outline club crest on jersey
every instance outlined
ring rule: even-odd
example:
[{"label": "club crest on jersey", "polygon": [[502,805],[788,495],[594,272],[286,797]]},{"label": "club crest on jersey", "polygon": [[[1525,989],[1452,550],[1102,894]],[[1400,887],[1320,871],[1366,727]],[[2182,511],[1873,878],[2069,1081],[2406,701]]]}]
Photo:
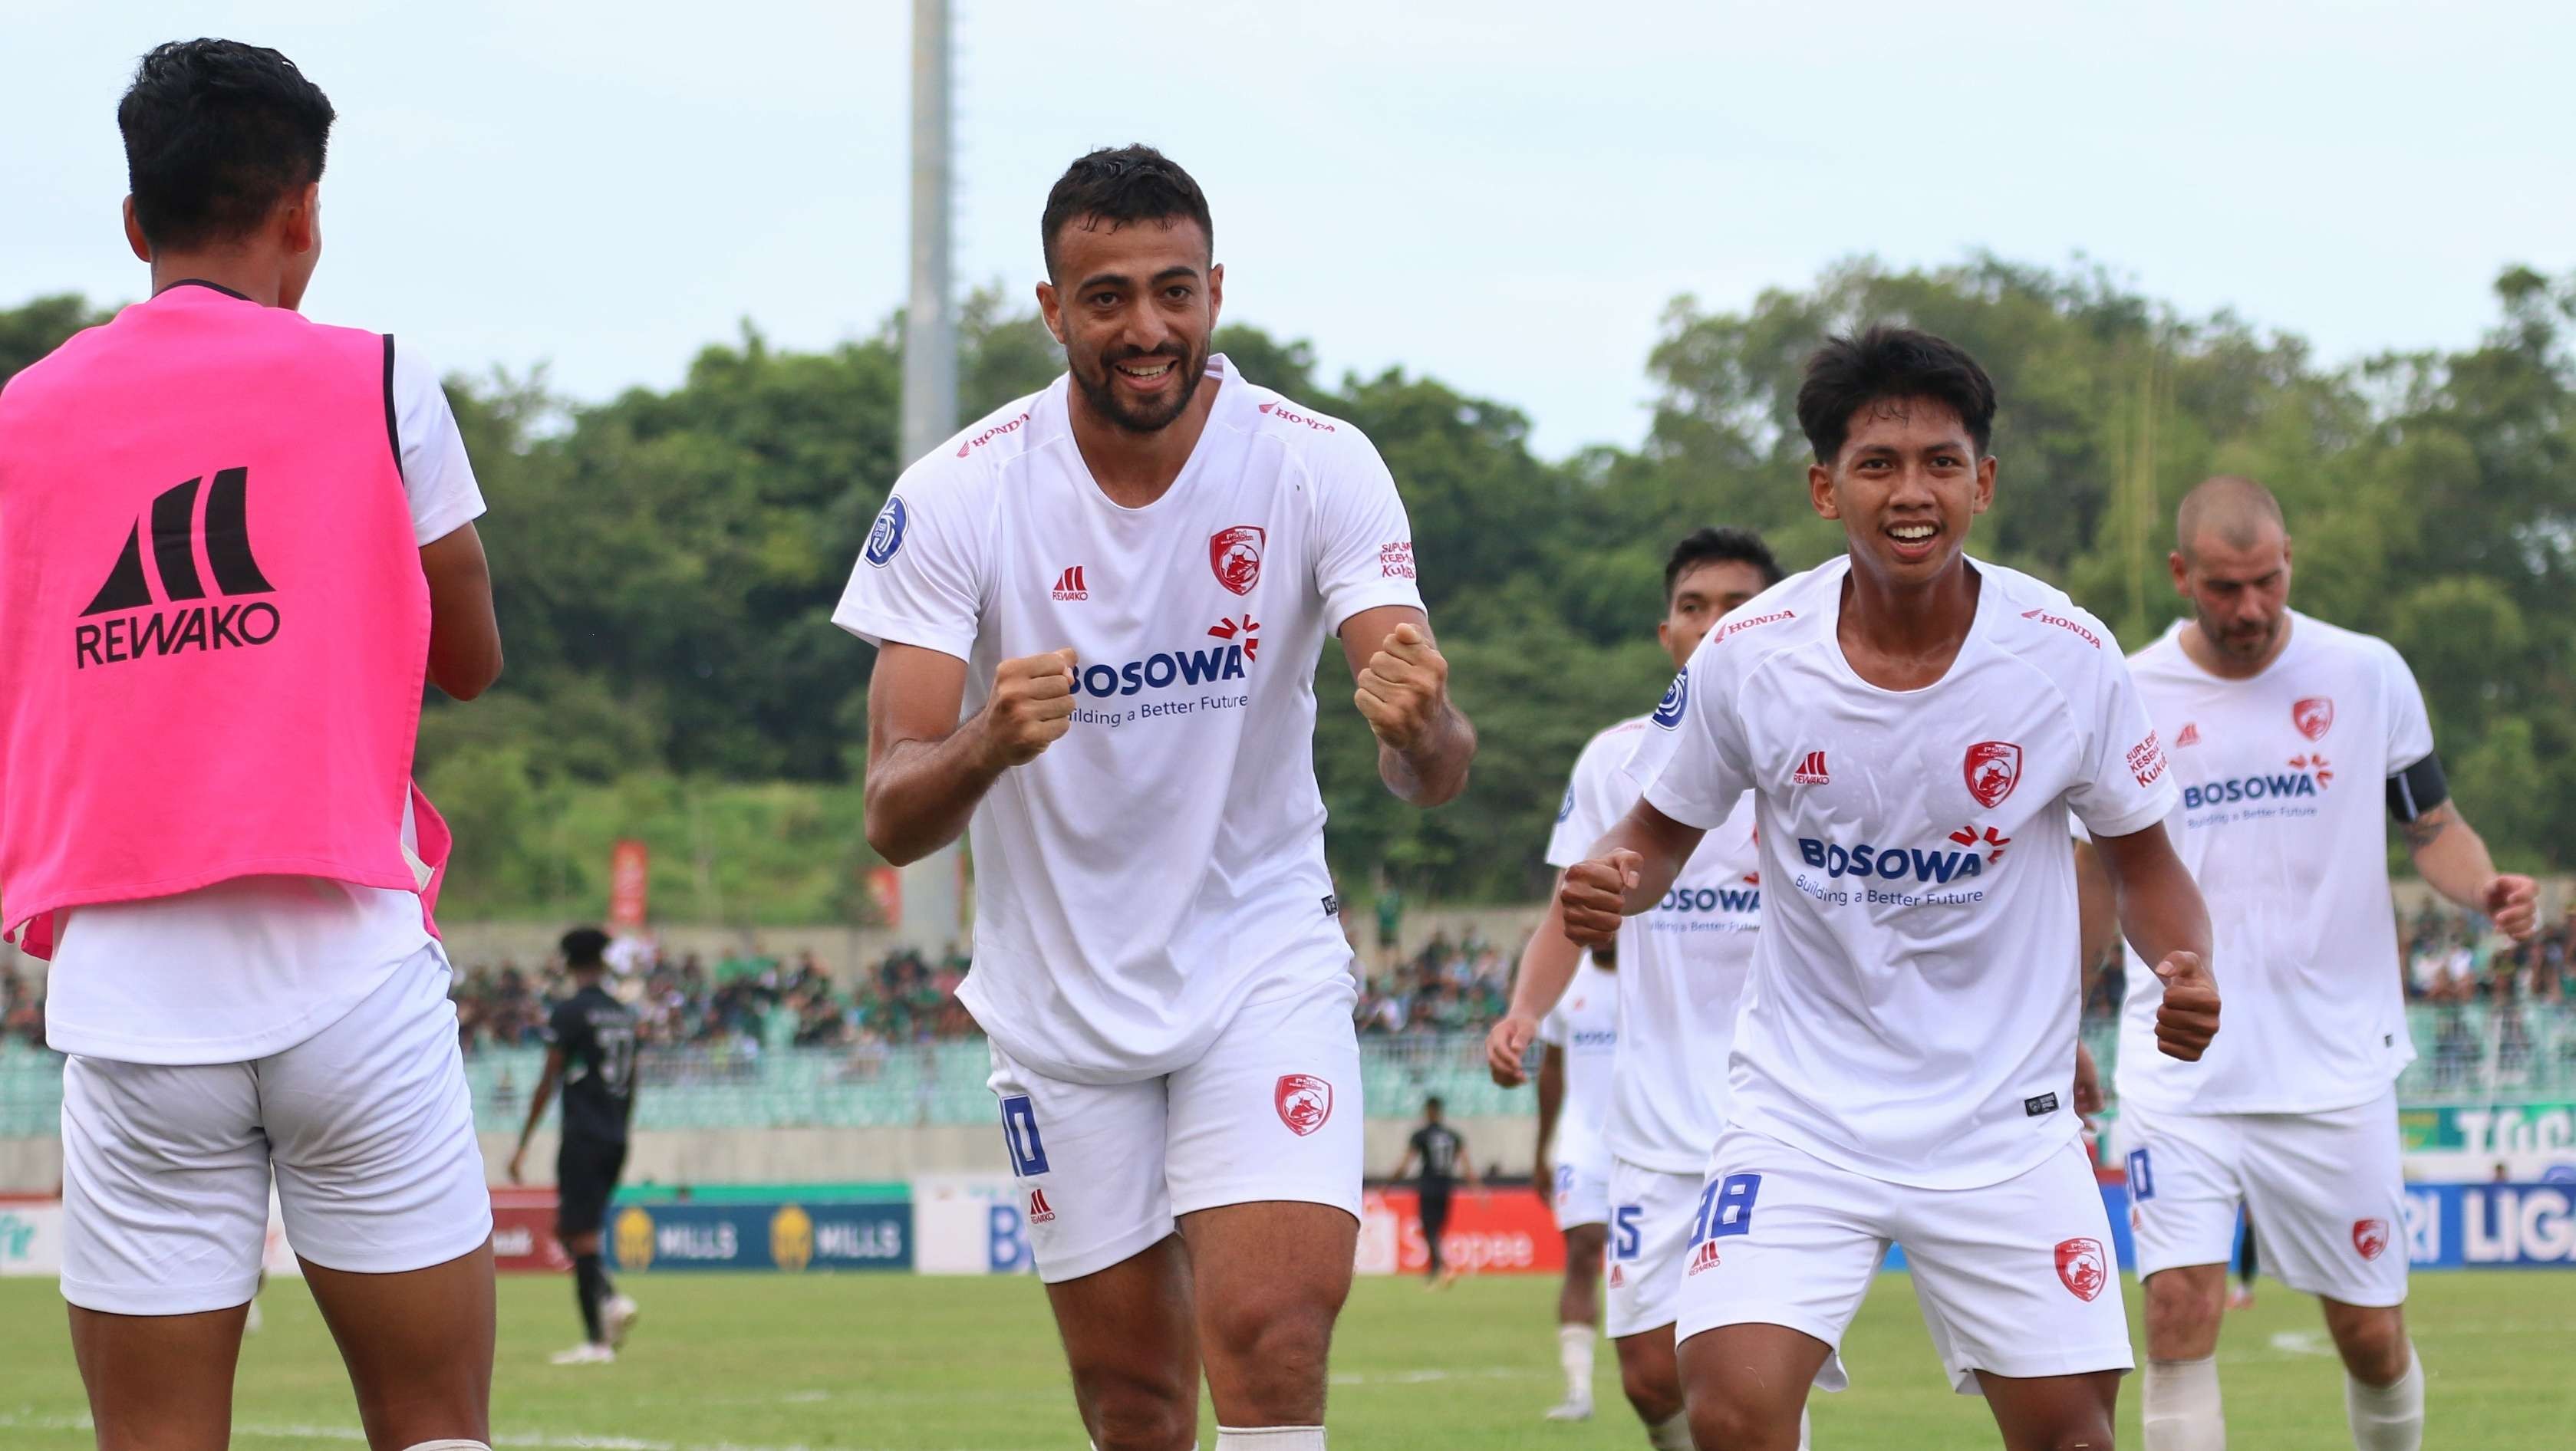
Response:
[{"label": "club crest on jersey", "polygon": [[1682,719],[1689,695],[1689,676],[1686,668],[1675,675],[1652,715],[1653,723],[1660,728],[1670,730],[1677,728]]},{"label": "club crest on jersey", "polygon": [[1333,1090],[1329,1082],[1310,1074],[1296,1073],[1281,1076],[1277,1081],[1274,1094],[1275,1107],[1283,1123],[1299,1137],[1311,1135],[1328,1122],[1333,1106]]},{"label": "club crest on jersey", "polygon": [[2301,734],[2312,741],[2320,741],[2330,732],[2335,718],[2335,703],[2327,697],[2314,697],[2297,700],[2292,709],[2293,723]]},{"label": "club crest on jersey", "polygon": [[1967,788],[1980,804],[1989,809],[1996,808],[2012,794],[2022,773],[2023,751],[2017,744],[1987,740],[1970,746],[1964,756],[1963,773]]},{"label": "club crest on jersey", "polygon": [[2099,1241],[2088,1236],[2062,1240],[2055,1248],[2055,1262],[2057,1274],[2067,1289],[2079,1299],[2088,1302],[2095,1300],[2107,1284],[2107,1258]]},{"label": "club crest on jersey", "polygon": [[1224,588],[1238,595],[1248,595],[1258,584],[1267,532],[1259,526],[1233,526],[1211,534],[1209,544],[1211,566],[1217,580]]},{"label": "club crest on jersey", "polygon": [[2377,1218],[2363,1218],[2355,1221],[2351,1228],[2351,1237],[2356,1252],[2366,1261],[2375,1261],[2386,1251],[2390,1238],[2390,1226],[2386,1220]]}]

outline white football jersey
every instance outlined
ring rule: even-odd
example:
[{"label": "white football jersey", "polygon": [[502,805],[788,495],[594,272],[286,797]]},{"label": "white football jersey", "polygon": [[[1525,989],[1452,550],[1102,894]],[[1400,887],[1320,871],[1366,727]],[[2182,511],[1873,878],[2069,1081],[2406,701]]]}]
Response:
[{"label": "white football jersey", "polygon": [[2159,743],[2106,629],[2048,584],[2012,570],[1971,560],[1982,584],[1969,634],[1944,678],[1918,691],[1891,692],[1860,679],[1836,639],[1848,558],[1837,558],[1743,605],[1708,635],[1643,732],[1632,772],[1647,781],[1644,799],[1679,822],[1716,828],[1729,820],[1748,789],[1757,796],[1762,875],[1770,891],[1732,1061],[1731,1121],[1860,1174],[1927,1189],[1974,1188],[2014,1178],[2056,1153],[2081,1129],[2071,1104],[2080,986],[2076,888],[2065,826],[2069,809],[2098,835],[2129,834],[2160,822],[2176,799]]},{"label": "white football jersey", "polygon": [[1200,441],[1169,492],[1142,509],[1114,504],[1093,481],[1070,431],[1066,380],[991,413],[903,473],[878,519],[833,619],[864,640],[936,649],[968,661],[966,716],[984,706],[998,662],[1073,647],[1079,705],[1069,734],[995,782],[970,820],[977,893],[973,967],[959,996],[1013,1059],[1054,1077],[1104,1084],[1156,1076],[1196,1060],[1246,1000],[1295,992],[1351,968],[1323,852],[1324,812],[1312,766],[1317,657],[1345,620],[1371,607],[1419,604],[1408,521],[1388,470],[1358,430],[1244,381],[1219,354],[1201,386],[1220,390]]},{"label": "white football jersey", "polygon": [[2387,859],[2386,780],[2431,755],[2435,744],[2421,692],[2405,661],[2386,643],[2292,611],[2289,640],[2277,660],[2250,680],[2223,680],[2194,665],[2180,644],[2181,623],[2129,661],[2138,689],[2167,747],[2182,800],[2165,825],[2209,905],[2223,1028],[2199,1063],[2171,1059],[2156,1051],[2153,1026],[2162,988],[2132,952],[2115,1083],[2121,1098],[2167,1112],[2307,1112],[2349,1107],[2380,1098],[2415,1053],[2407,1028]]},{"label": "white football jersey", "polygon": [[[1604,1135],[1617,1158],[1661,1173],[1700,1173],[1726,1123],[1729,1097],[1727,1063],[1761,918],[1759,867],[1755,854],[1752,798],[1747,795],[1723,825],[1707,834],[1658,906],[1623,923],[1617,941],[1621,1044]],[[1548,856],[1551,865],[1572,866],[1635,804],[1642,791],[1628,761],[1648,729],[1647,717],[1638,717],[1597,734],[1578,759]]]},{"label": "white football jersey", "polygon": [[1606,1176],[1608,1162],[1601,1135],[1611,1098],[1611,1082],[1619,1039],[1619,981],[1616,973],[1598,967],[1587,953],[1558,1005],[1541,1022],[1539,1040],[1564,1052],[1564,1093],[1551,1146],[1553,1161],[1562,1164],[1597,1163]]}]

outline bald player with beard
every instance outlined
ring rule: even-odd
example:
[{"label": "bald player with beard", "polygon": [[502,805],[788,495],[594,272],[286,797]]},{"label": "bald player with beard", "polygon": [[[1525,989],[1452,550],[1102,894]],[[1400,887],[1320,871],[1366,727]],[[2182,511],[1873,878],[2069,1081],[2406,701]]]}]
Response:
[{"label": "bald player with beard", "polygon": [[2227,1030],[2197,1063],[2156,1053],[2153,1032],[2161,985],[2132,956],[2116,1077],[2149,1342],[2142,1415],[2147,1451],[2219,1451],[2226,1443],[2214,1357],[2239,1206],[2262,1221],[2266,1267],[2289,1288],[2317,1295],[2347,1372],[2347,1416],[2358,1451],[2413,1451],[2423,1443],[2424,1377],[2403,1321],[2408,1266],[2394,1079],[2415,1054],[2406,1023],[2380,812],[2383,800],[2424,880],[2447,899],[2523,941],[2534,931],[2536,887],[2530,878],[2502,873],[2448,794],[2423,698],[2407,665],[2387,643],[2290,610],[2291,544],[2276,498],[2253,479],[2221,475],[2196,486],[2180,506],[2171,576],[2194,612],[2128,662],[2183,795],[2166,828],[2206,899],[2225,982]]}]

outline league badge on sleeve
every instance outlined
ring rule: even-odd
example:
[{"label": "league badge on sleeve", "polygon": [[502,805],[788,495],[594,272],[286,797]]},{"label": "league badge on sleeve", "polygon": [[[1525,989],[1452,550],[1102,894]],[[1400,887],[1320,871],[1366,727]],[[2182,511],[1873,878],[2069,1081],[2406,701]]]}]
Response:
[{"label": "league badge on sleeve", "polygon": [[1299,1137],[1308,1136],[1320,1129],[1329,1119],[1333,1105],[1333,1090],[1329,1082],[1311,1074],[1295,1073],[1280,1076],[1275,1086],[1274,1103],[1282,1122]]},{"label": "league badge on sleeve", "polygon": [[1994,741],[1976,743],[1967,749],[1963,769],[1966,786],[1980,804],[1991,811],[2012,794],[2022,773],[2023,753],[2017,744]]},{"label": "league badge on sleeve", "polygon": [[1211,535],[1209,543],[1211,565],[1217,581],[1226,589],[1240,596],[1248,595],[1258,584],[1267,532],[1259,526],[1238,525],[1221,530]]},{"label": "league badge on sleeve", "polygon": [[2101,1242],[2087,1236],[2061,1241],[2054,1249],[2057,1274],[2068,1290],[2081,1300],[2089,1303],[2097,1298],[2107,1284],[2108,1262]]},{"label": "league badge on sleeve", "polygon": [[883,568],[895,557],[903,542],[907,523],[907,508],[899,496],[890,496],[874,522],[865,545],[864,557],[871,566]]},{"label": "league badge on sleeve", "polygon": [[1677,673],[1652,715],[1653,723],[1660,728],[1668,730],[1676,729],[1682,721],[1688,699],[1690,682],[1687,666],[1681,672]]},{"label": "league badge on sleeve", "polygon": [[2293,722],[2302,735],[2312,741],[2321,741],[2331,730],[2335,717],[2335,706],[2331,698],[2314,697],[2298,700],[2293,707]]}]

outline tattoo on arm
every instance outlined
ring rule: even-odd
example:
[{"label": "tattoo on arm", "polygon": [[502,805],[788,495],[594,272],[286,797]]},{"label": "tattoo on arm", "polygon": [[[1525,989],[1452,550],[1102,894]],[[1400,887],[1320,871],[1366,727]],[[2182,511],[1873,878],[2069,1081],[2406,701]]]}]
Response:
[{"label": "tattoo on arm", "polygon": [[2402,832],[2410,852],[2421,852],[2441,836],[2451,823],[2452,813],[2442,808],[2402,824]]}]

